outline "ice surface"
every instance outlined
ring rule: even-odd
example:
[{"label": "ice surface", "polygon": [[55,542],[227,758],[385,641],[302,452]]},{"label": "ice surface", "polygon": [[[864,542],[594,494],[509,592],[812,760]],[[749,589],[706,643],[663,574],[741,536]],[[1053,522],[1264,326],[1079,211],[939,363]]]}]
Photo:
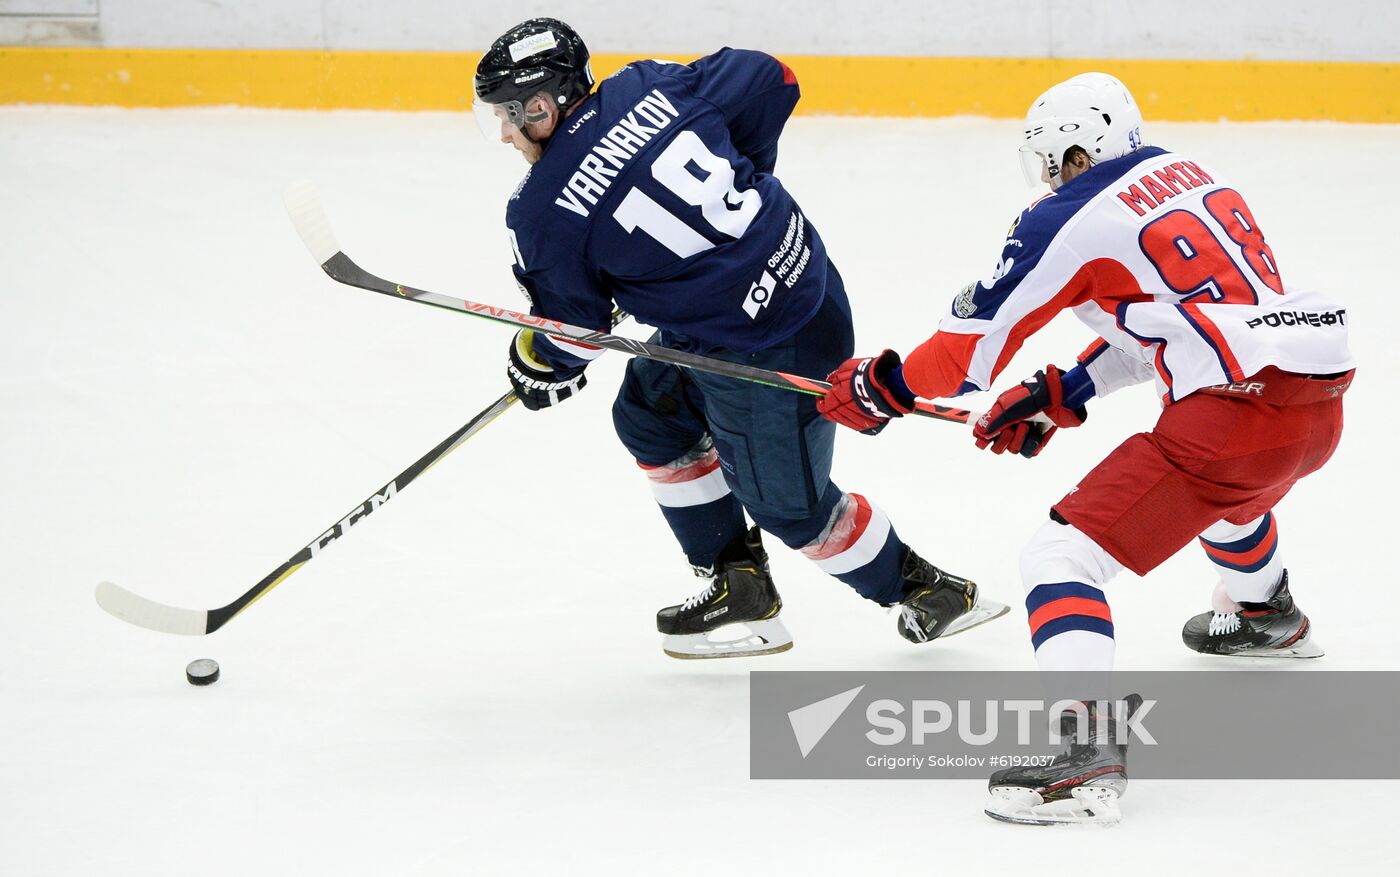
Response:
[{"label": "ice surface", "polygon": [[[296,178],[315,179],[344,248],[370,271],[422,287],[517,307],[502,209],[523,168],[510,150],[484,142],[464,115],[0,108],[0,327],[0,467],[7,490],[0,540],[0,870],[4,875],[426,875],[480,873],[714,873],[706,848],[762,873],[1023,873],[1072,867],[1145,874],[1323,864],[1337,874],[1385,873],[1400,851],[1387,817],[1397,784],[1134,782],[1119,829],[1090,833],[1010,828],[985,818],[980,782],[752,782],[747,779],[747,670],[1025,668],[1033,665],[1021,610],[968,635],[920,649],[895,636],[895,620],[779,547],[773,561],[797,647],[783,656],[734,662],[677,662],[662,655],[652,613],[697,588],[632,462],[610,433],[609,406],[624,358],[605,355],[580,399],[541,414],[512,410],[214,637],[198,642],[123,625],[94,606],[93,585],[106,578],[170,604],[207,608],[229,602],[503,391],[506,329],[333,284],[314,266],[283,213],[281,190]],[[1390,556],[1396,429],[1390,380],[1400,363],[1389,179],[1400,127],[1153,125],[1151,138],[1214,165],[1245,193],[1291,283],[1319,285],[1348,302],[1361,376],[1348,399],[1348,430],[1333,464],[1280,505],[1283,551],[1327,658],[1289,671],[1399,669]],[[991,271],[1006,227],[1028,197],[1016,168],[1016,122],[802,119],[785,136],[778,170],[826,239],[856,303],[859,349],[911,348],[962,285]],[[879,502],[918,551],[1017,607],[1016,549],[1084,470],[1156,413],[1145,387],[1096,402],[1087,428],[1065,433],[1035,462],[976,453],[963,428],[935,422],[900,422],[878,439],[841,435],[835,478]],[[1179,644],[1181,621],[1207,607],[1213,581],[1202,554],[1190,548],[1142,581],[1127,574],[1111,586],[1121,667],[1219,669]],[[1002,382],[1070,357],[1089,339],[1073,319],[1061,319],[1027,345]],[[195,656],[216,657],[224,677],[208,690],[188,686],[181,670]]]}]

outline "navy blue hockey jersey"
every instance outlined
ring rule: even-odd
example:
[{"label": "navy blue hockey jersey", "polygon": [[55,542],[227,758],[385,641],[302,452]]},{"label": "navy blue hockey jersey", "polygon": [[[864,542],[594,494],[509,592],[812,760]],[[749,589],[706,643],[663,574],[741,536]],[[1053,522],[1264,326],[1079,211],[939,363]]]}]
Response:
[{"label": "navy blue hockey jersey", "polygon": [[[667,343],[704,353],[723,347],[745,354],[787,339],[815,313],[824,295],[827,256],[818,235],[773,173],[779,135],[800,96],[792,71],[767,54],[727,48],[688,65],[657,61],[636,61],[606,80],[563,121],[507,206],[507,225],[516,257],[515,275],[531,300],[532,312],[582,327],[606,329],[614,302],[641,322],[667,330]],[[582,365],[599,351],[557,339],[539,339],[535,349],[559,369]]]}]

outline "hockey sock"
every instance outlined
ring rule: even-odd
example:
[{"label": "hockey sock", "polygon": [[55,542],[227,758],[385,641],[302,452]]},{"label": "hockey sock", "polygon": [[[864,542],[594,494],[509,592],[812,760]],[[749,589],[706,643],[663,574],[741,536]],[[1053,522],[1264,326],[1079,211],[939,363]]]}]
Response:
[{"label": "hockey sock", "polygon": [[1283,574],[1283,564],[1278,548],[1277,523],[1272,513],[1268,512],[1261,517],[1245,524],[1233,524],[1223,520],[1204,531],[1199,539],[1209,559],[1218,571],[1226,593],[1235,602],[1265,602],[1272,596]]},{"label": "hockey sock", "polygon": [[[851,587],[862,596],[883,605],[893,605],[904,598],[901,570],[903,546],[887,516],[861,495],[843,493],[830,484],[818,514],[825,510],[822,529],[816,536],[793,546],[825,572]],[[774,534],[784,539],[784,534],[774,530]]]},{"label": "hockey sock", "polygon": [[718,455],[707,439],[685,455],[664,465],[654,466],[639,462],[649,480],[653,494],[667,522],[693,567],[700,569],[712,567],[721,550],[737,537],[742,537],[746,529],[743,508],[730,491],[719,466]]},{"label": "hockey sock", "polygon": [[1115,647],[1113,622],[1106,597],[1100,587],[1122,570],[1121,564],[1077,528],[1051,520],[1041,527],[1023,550],[1021,557],[1021,576],[1027,592],[1026,603],[1032,641],[1038,666],[1043,670],[1108,671],[1112,668]]},{"label": "hockey sock", "polygon": [[745,534],[747,529],[742,506],[731,494],[722,499],[699,506],[681,507],[661,507],[662,513],[691,565],[701,571],[712,568],[724,547]]},{"label": "hockey sock", "polygon": [[1103,591],[1087,584],[1075,582],[1037,584],[1028,594],[1026,603],[1032,640],[1038,666],[1042,670],[1108,671],[1112,669],[1115,647],[1114,632],[1110,609]]}]

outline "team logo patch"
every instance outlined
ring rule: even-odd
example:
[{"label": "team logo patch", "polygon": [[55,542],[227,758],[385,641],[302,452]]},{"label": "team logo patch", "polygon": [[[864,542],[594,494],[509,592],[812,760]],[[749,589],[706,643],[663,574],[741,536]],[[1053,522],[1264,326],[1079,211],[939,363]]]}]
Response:
[{"label": "team logo patch", "polygon": [[953,311],[959,318],[968,318],[976,312],[976,305],[974,299],[977,285],[975,283],[967,285],[956,297],[953,304]]}]

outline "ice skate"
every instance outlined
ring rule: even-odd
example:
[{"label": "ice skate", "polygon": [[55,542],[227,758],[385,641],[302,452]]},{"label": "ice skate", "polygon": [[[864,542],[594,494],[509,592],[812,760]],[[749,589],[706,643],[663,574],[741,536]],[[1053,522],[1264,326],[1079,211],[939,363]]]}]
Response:
[{"label": "ice skate", "polygon": [[1192,617],[1183,627],[1182,638],[1187,647],[1204,654],[1255,657],[1298,658],[1316,658],[1326,654],[1311,637],[1311,622],[1295,604],[1288,587],[1288,575],[1285,569],[1275,594],[1265,602],[1235,603],[1225,592],[1223,584],[1217,586],[1212,602],[1215,610]]},{"label": "ice skate", "polygon": [[1114,825],[1122,819],[1118,803],[1126,788],[1126,731],[1121,722],[1142,707],[1142,698],[1134,693],[1121,702],[1127,709],[1123,717],[1099,716],[1097,704],[1088,704],[1088,742],[1077,743],[1080,715],[1068,712],[1061,719],[1061,736],[1068,741],[1068,749],[1046,765],[1010,768],[995,772],[987,783],[991,799],[984,811],[989,817],[1006,822],[1034,825]]},{"label": "ice skate", "polygon": [[1007,605],[980,597],[975,583],[939,569],[917,555],[912,549],[906,548],[902,569],[906,597],[900,605],[900,615],[897,625],[900,635],[912,642],[921,643],[959,633],[999,617],[1009,611]]},{"label": "ice skate", "polygon": [[792,638],[779,618],[782,603],[768,570],[768,557],[762,545],[759,531],[756,527],[724,549],[716,564],[708,586],[681,604],[661,609],[657,615],[657,629],[665,635],[662,648],[668,656],[681,659],[729,658],[774,654],[793,648]]}]

